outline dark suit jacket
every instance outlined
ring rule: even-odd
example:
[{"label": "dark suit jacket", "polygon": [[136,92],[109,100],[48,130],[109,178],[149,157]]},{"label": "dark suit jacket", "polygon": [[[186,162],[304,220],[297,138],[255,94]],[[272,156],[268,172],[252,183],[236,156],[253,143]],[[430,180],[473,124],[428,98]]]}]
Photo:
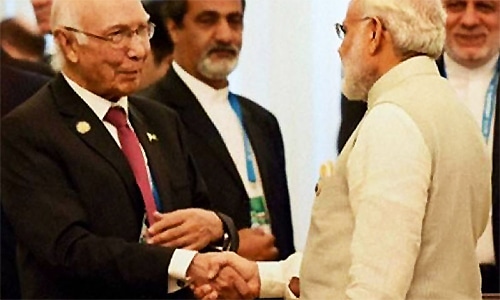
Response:
[{"label": "dark suit jacket", "polygon": [[[21,105],[2,120],[1,163],[2,203],[18,239],[18,265],[23,298],[55,298],[60,299],[85,298],[165,298],[167,294],[167,271],[174,249],[138,243],[144,211],[142,197],[126,158],[100,120],[69,86],[62,76],[58,75],[51,83],[43,88],[29,100]],[[210,208],[205,188],[189,154],[181,122],[175,113],[162,105],[148,100],[129,97],[131,122],[147,155],[151,172],[161,199],[164,211],[193,207]],[[78,122],[88,122],[89,132],[79,132],[76,128]],[[156,134],[158,140],[148,141],[147,132]]]},{"label": "dark suit jacket", "polygon": [[[492,219],[494,243],[497,272],[499,271],[500,253],[500,175],[499,171],[500,157],[500,106],[498,102],[500,98],[500,88],[497,87],[496,96],[497,101],[496,103],[495,120],[493,138],[493,154],[492,191]],[[355,129],[356,128],[367,109],[366,102],[362,101],[350,101],[342,94],[341,103],[341,115],[342,117],[337,144],[339,154],[347,141],[347,140]],[[441,75],[446,78],[446,75],[444,61],[441,56],[437,61],[437,65]],[[500,87],[500,81],[497,85]]]},{"label": "dark suit jacket", "polygon": [[1,115],[2,117],[33,95],[37,91],[46,83],[51,79],[51,77],[17,68],[13,66],[2,64],[1,67],[0,79]]},{"label": "dark suit jacket", "polygon": [[43,61],[30,61],[21,59],[17,59],[12,57],[0,47],[0,62],[2,66],[6,65],[17,69],[42,75],[52,77],[57,73],[51,68],[51,66]]},{"label": "dark suit jacket", "polygon": [[[157,100],[175,110],[180,116],[187,129],[188,135],[188,140],[196,162],[207,185],[214,208],[230,216],[238,229],[250,227],[249,200],[245,188],[234,163],[218,131],[192,92],[171,67],[166,76],[141,94],[146,97]],[[285,168],[284,146],[278,122],[272,114],[257,104],[243,97],[238,96],[241,106],[244,126],[255,154],[260,172],[272,224],[272,231],[276,238],[276,245],[280,252],[280,258],[283,259],[295,251],[294,247],[290,203]]]},{"label": "dark suit jacket", "polygon": [[[0,62],[1,66],[0,75],[0,96],[1,108],[0,113],[1,118],[30,97],[46,83],[50,80],[50,77],[37,73],[24,70],[14,64],[9,64],[11,60],[2,55]],[[20,294],[19,283],[15,261],[15,239],[12,228],[4,215],[3,208],[1,208],[1,278],[1,299],[20,299]]]}]

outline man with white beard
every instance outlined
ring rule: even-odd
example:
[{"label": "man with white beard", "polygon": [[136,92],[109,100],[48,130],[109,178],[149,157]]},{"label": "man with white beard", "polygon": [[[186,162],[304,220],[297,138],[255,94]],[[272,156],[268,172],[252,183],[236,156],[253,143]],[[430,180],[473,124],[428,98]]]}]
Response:
[{"label": "man with white beard", "polygon": [[238,230],[240,241],[238,254],[252,260],[269,260],[284,259],[295,251],[291,218],[290,202],[285,169],[284,146],[278,122],[274,115],[251,100],[230,92],[227,76],[236,68],[242,43],[245,0],[174,0],[166,1],[163,11],[165,23],[174,44],[173,63],[166,76],[140,94],[158,101],[177,111],[188,132],[189,143],[196,163],[208,188],[213,208],[231,216]]}]

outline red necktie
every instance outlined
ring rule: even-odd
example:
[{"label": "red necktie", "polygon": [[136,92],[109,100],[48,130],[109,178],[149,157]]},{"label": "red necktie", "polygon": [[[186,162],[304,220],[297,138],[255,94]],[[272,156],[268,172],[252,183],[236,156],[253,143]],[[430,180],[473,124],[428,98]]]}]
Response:
[{"label": "red necktie", "polygon": [[151,226],[154,222],[153,214],[156,210],[156,207],[146,167],[146,165],[139,141],[136,135],[127,122],[127,117],[123,107],[115,106],[110,108],[104,118],[104,120],[110,123],[117,128],[118,136],[122,150],[126,157],[132,169],[144,201],[147,215],[147,220]]}]

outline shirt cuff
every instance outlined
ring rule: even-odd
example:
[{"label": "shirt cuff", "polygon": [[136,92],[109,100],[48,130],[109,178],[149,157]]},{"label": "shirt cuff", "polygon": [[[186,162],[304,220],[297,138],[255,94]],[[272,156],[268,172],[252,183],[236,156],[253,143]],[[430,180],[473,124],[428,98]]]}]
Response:
[{"label": "shirt cuff", "polygon": [[173,254],[168,268],[168,293],[172,293],[186,286],[186,273],[194,257],[197,253],[197,251],[182,249],[176,249]]},{"label": "shirt cuff", "polygon": [[257,262],[261,282],[260,297],[264,298],[285,297],[285,299],[297,299],[288,287],[290,281],[293,276],[299,278],[300,267],[302,260],[302,252],[296,252],[288,257],[286,260],[275,262]]},{"label": "shirt cuff", "polygon": [[281,266],[281,262],[257,262],[258,269],[261,282],[260,293],[259,297],[264,298],[268,298],[283,297],[285,294],[285,290],[288,285],[288,280],[284,276]]}]

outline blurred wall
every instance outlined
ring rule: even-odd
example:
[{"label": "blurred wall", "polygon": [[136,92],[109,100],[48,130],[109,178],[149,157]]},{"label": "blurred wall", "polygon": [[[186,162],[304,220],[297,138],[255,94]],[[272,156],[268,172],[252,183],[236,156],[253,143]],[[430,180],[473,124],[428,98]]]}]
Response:
[{"label": "blurred wall", "polygon": [[336,140],[340,117],[340,82],[341,66],[337,50],[341,41],[337,38],[334,27],[335,22],[342,22],[347,8],[348,0],[325,1],[321,0],[247,0],[243,47],[239,65],[231,77],[230,87],[232,91],[242,94],[257,102],[275,114],[281,126],[285,144],[288,180],[292,203],[292,212],[296,246],[298,251],[303,249],[309,225],[311,208],[314,198],[314,189],[319,173],[319,166],[323,161],[336,158]]}]

